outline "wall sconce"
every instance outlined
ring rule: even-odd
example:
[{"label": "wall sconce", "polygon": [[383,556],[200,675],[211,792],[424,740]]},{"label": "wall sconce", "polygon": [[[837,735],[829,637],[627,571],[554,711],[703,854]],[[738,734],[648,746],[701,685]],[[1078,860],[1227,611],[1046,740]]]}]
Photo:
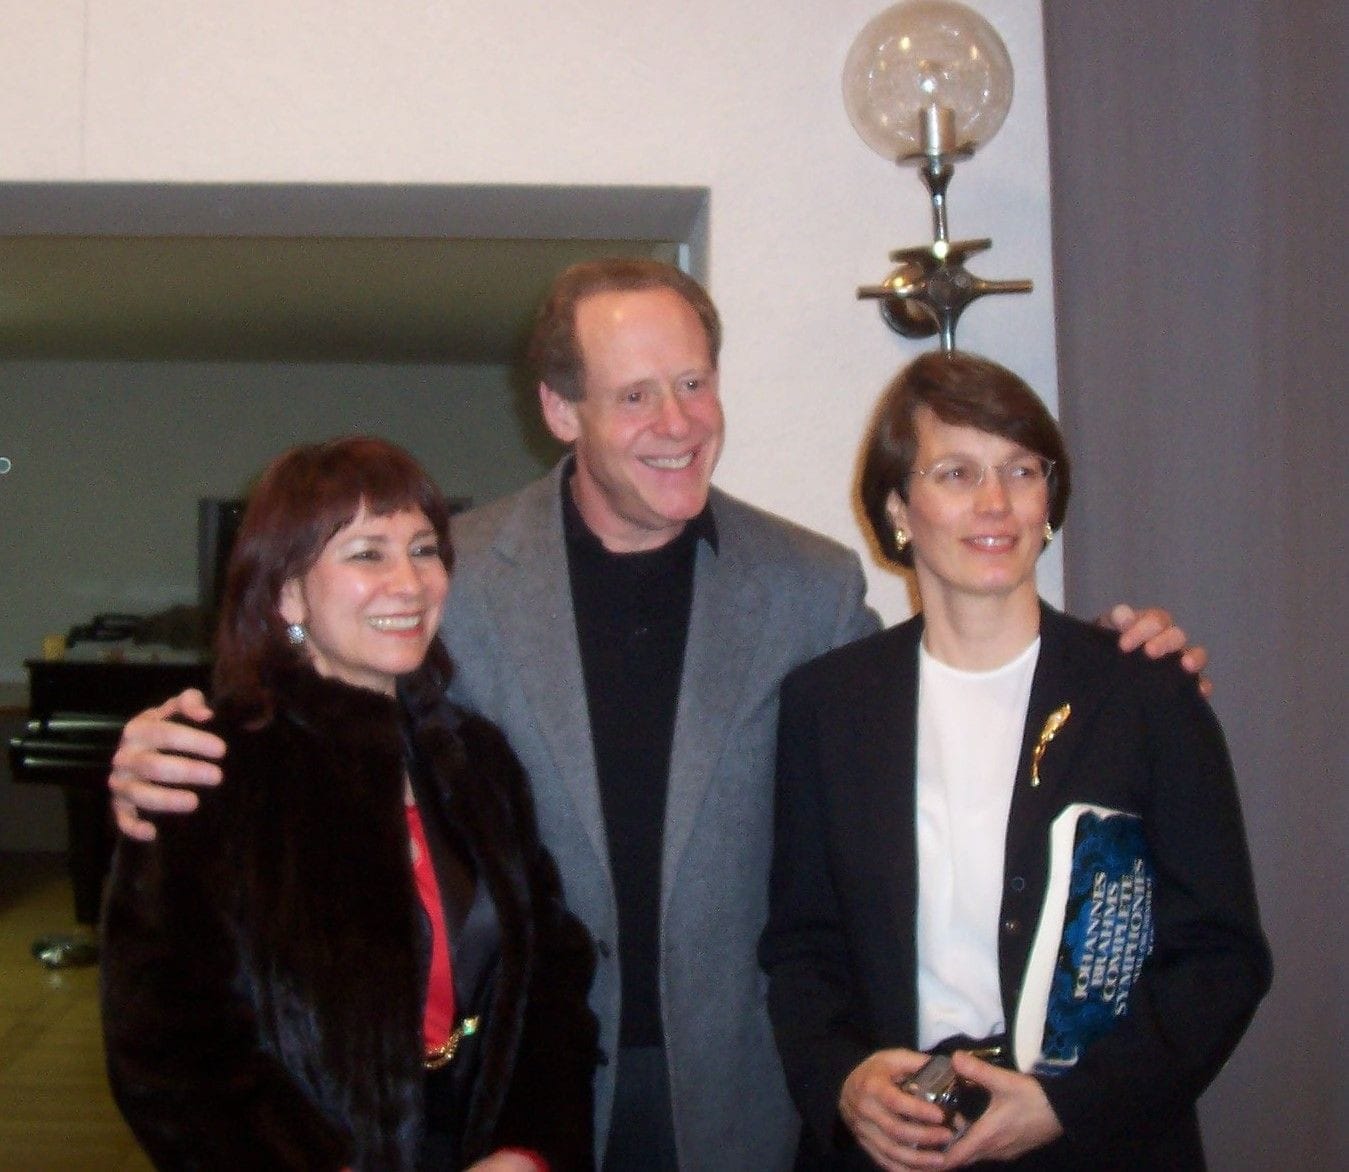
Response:
[{"label": "wall sconce", "polygon": [[943,350],[954,350],[956,324],[964,308],[981,295],[1031,291],[1030,280],[987,281],[968,273],[965,259],[992,246],[990,239],[950,241],[947,227],[946,192],[957,160],[967,159],[1000,129],[1012,101],[1013,71],[1005,46],[993,27],[977,13],[951,0],[903,0],[874,17],[860,32],[849,51],[843,71],[844,102],[853,125],[865,143],[892,162],[915,165],[931,197],[933,244],[893,251],[889,259],[898,265],[880,285],[859,287],[857,297],[879,299],[882,317],[891,328],[906,337],[927,337],[939,332]]}]

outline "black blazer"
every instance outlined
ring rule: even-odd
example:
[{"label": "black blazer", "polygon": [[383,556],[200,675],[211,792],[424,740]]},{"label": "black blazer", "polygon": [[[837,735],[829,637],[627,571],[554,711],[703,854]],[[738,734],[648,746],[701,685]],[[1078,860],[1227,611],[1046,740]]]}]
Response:
[{"label": "black blazer", "polygon": [[563,906],[556,870],[539,843],[524,775],[497,728],[444,702],[439,688],[415,686],[404,696],[424,787],[418,795],[427,825],[458,828],[494,906],[500,930],[499,952],[482,1000],[483,1029],[464,1043],[452,1066],[473,1071],[469,1087],[423,1073],[421,1025],[429,960],[428,926],[412,878],[403,800],[403,724],[395,701],[303,670],[286,679],[274,719],[256,731],[226,715],[215,724],[228,743],[224,783],[203,793],[195,816],[160,819],[154,844],[120,841],[103,913],[103,1015],[109,1074],[115,1099],[157,1166],[179,1169],[401,1169],[416,1166],[428,1093],[459,1098],[458,1163],[467,1164],[500,1146],[532,1147],[560,1168],[590,1168],[593,1156],[591,1086],[597,1027],[585,1000],[594,964],[589,936]]},{"label": "black blazer", "polygon": [[[1041,642],[1006,838],[998,963],[1004,1015],[1010,1031],[1047,881],[1048,828],[1070,802],[1092,802],[1141,814],[1156,869],[1154,950],[1132,992],[1129,1014],[1062,1076],[1041,1080],[1066,1136],[1017,1163],[1026,1168],[1188,1168],[1204,1166],[1193,1103],[1235,1047],[1270,981],[1270,955],[1260,928],[1242,820],[1227,750],[1215,718],[1190,677],[1174,662],[1119,653],[1113,636],[1042,606]],[[838,1096],[848,1073],[878,1048],[916,1047],[916,948],[914,934],[917,889],[914,784],[920,618],[825,655],[791,674],[783,685],[779,741],[777,815],[769,917],[760,952],[770,980],[769,1006],[788,1081],[806,1125],[802,1163],[827,1167],[870,1166],[837,1117]],[[1031,752],[1048,715],[1066,701],[1073,713],[1040,762],[1040,786],[1029,786]]]}]

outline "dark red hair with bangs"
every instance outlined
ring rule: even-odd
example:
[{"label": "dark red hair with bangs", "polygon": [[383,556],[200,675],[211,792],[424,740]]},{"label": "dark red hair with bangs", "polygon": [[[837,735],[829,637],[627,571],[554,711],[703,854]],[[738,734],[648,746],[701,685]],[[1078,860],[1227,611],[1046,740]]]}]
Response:
[{"label": "dark red hair with bangs", "polygon": [[[307,573],[330,540],[363,510],[381,517],[408,510],[420,510],[432,525],[447,572],[452,568],[448,503],[432,479],[410,454],[390,442],[374,437],[354,436],[294,448],[274,460],[263,473],[249,498],[228,565],[216,641],[214,676],[215,700],[256,720],[267,721],[274,709],[276,675],[305,662],[303,651],[290,645],[278,607],[284,583]],[[428,652],[428,662],[445,682],[449,678],[448,654],[437,637]]]}]

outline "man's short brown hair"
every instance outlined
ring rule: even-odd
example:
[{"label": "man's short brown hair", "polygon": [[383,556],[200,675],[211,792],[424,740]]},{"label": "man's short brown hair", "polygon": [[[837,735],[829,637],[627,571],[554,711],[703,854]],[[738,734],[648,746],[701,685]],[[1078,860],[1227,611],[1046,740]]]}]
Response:
[{"label": "man's short brown hair", "polygon": [[576,333],[576,308],[588,296],[611,292],[635,292],[653,289],[668,289],[683,299],[695,313],[704,328],[713,367],[717,365],[721,343],[721,322],[710,296],[697,281],[672,264],[645,258],[603,258],[573,264],[557,276],[539,310],[528,345],[527,359],[536,378],[562,397],[576,403],[584,396],[584,363]]}]

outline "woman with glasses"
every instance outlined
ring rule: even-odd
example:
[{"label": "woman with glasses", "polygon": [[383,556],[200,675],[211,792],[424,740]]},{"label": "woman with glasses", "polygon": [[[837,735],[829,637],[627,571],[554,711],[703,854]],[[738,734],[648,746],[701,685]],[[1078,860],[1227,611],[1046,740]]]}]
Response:
[{"label": "woman with glasses", "polygon": [[1238,1042],[1271,978],[1236,791],[1222,734],[1195,681],[1175,662],[1119,652],[1112,635],[1064,616],[1038,599],[1035,562],[1063,522],[1070,486],[1068,457],[1053,417],[1012,372],[973,355],[932,353],[915,360],[885,391],[865,444],[860,487],[863,510],[883,554],[914,571],[923,613],[895,628],[826,655],[788,676],[781,699],[777,824],[769,919],[761,947],[772,1016],[789,1083],[805,1123],[799,1168],[932,1169],[1003,1160],[1018,1168],[1165,1169],[1203,1167],[1194,1102]]},{"label": "woman with glasses", "polygon": [[596,1057],[596,1023],[585,1001],[593,968],[590,937],[564,906],[556,869],[539,842],[524,772],[496,727],[444,700],[451,661],[437,634],[452,564],[446,499],[411,455],[379,438],[353,437],[295,448],[273,463],[253,491],[231,556],[216,646],[213,730],[227,746],[222,785],[202,791],[196,817],[164,820],[154,842],[120,841],[102,917],[102,1010],[110,1080],[116,1101],[157,1168],[524,1172],[592,1167],[591,1083]]}]

